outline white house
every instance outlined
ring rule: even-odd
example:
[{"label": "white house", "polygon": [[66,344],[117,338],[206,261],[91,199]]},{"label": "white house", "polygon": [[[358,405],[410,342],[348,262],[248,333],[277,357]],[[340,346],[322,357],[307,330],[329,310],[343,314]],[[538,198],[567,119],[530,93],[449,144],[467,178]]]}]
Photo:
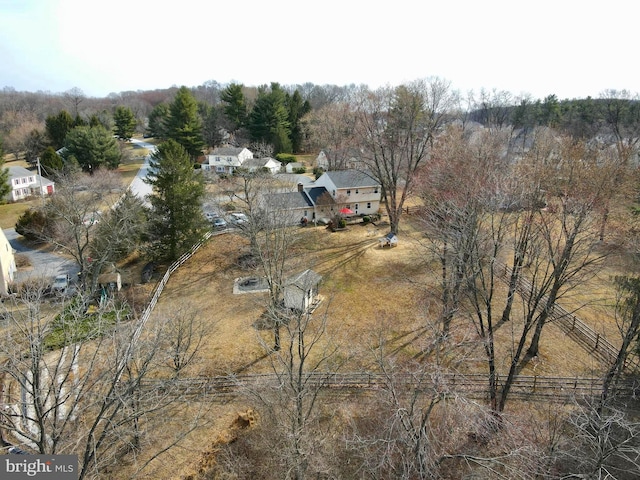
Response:
[{"label": "white house", "polygon": [[253,158],[253,153],[246,148],[238,147],[219,147],[214,149],[211,153],[205,156],[205,160],[201,167],[204,171],[214,171],[217,173],[224,173],[231,174],[246,161]]},{"label": "white house", "polygon": [[0,228],[0,294],[4,295],[8,294],[9,285],[14,281],[15,274],[17,270],[15,262],[14,253],[13,249],[10,244],[3,231]]},{"label": "white house", "polygon": [[284,287],[284,299],[285,307],[304,312],[309,310],[317,303],[318,297],[318,286],[322,278],[320,275],[312,270],[306,270],[301,273],[287,280]]},{"label": "white house", "polygon": [[324,187],[334,200],[338,209],[348,208],[354,212],[354,215],[368,215],[377,213],[380,206],[381,190],[381,186],[378,181],[366,173],[358,170],[341,170],[339,171],[329,171],[322,174],[315,182],[315,187]]},{"label": "white house", "polygon": [[286,173],[290,173],[288,174],[294,173],[295,170],[299,169],[306,168],[304,164],[299,162],[291,162],[286,164],[285,169]]},{"label": "white house", "polygon": [[296,192],[285,192],[268,194],[262,199],[270,209],[290,212],[291,223],[299,222],[303,217],[312,222],[321,219],[332,219],[341,209],[348,208],[353,212],[350,216],[359,216],[370,215],[378,213],[380,207],[381,189],[377,181],[364,172],[352,170],[326,172],[314,182],[305,184],[299,181]]},{"label": "white house", "polygon": [[12,188],[10,195],[10,200],[14,202],[34,196],[49,195],[54,193],[55,189],[55,183],[23,167],[17,166],[8,167],[9,173],[9,181]]},{"label": "white house", "polygon": [[281,162],[270,157],[266,157],[262,158],[252,158],[245,160],[242,164],[242,168],[247,168],[250,172],[254,172],[261,169],[267,169],[271,174],[275,174],[280,172],[282,166]]}]

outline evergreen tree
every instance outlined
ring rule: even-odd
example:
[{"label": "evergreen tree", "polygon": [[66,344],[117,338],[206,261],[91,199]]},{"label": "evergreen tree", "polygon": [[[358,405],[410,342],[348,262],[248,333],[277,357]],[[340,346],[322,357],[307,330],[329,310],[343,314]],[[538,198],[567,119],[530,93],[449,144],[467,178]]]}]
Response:
[{"label": "evergreen tree", "polygon": [[235,131],[244,126],[247,120],[247,109],[246,100],[243,91],[243,85],[232,83],[220,92],[220,100],[224,103],[223,112],[231,124],[231,130]]},{"label": "evergreen tree", "polygon": [[216,107],[204,104],[200,104],[200,113],[203,120],[203,138],[207,146],[214,147],[221,145],[223,138],[221,134],[220,116],[220,109]]},{"label": "evergreen tree", "polygon": [[122,106],[118,106],[114,112],[115,134],[120,140],[129,141],[135,132],[137,122],[133,111],[128,107]]},{"label": "evergreen tree", "polygon": [[195,99],[187,87],[183,86],[178,90],[173,101],[169,106],[169,114],[165,124],[167,138],[174,140],[182,146],[193,159],[202,154],[202,149],[204,145],[202,131],[202,122],[198,112],[198,106]]},{"label": "evergreen tree", "polygon": [[81,168],[85,171],[92,172],[101,167],[105,167],[111,169],[117,168],[121,159],[121,153],[116,140],[110,132],[101,126],[93,127],[81,126],[75,128],[69,132],[65,141],[65,150],[63,155],[65,159],[75,158]]},{"label": "evergreen tree", "polygon": [[174,140],[170,139],[158,146],[156,153],[152,155],[150,165],[151,175],[146,182],[153,186],[153,194],[149,197],[151,208],[149,229],[151,242],[150,253],[153,258],[161,260],[174,260],[187,251],[196,243],[202,239],[206,223],[201,210],[201,203],[204,192],[202,176],[194,169],[188,153],[181,145]]},{"label": "evergreen tree", "polygon": [[4,158],[4,154],[3,143],[2,138],[0,138],[0,202],[4,203],[11,191],[11,186],[9,182],[9,170],[4,167],[5,162]]},{"label": "evergreen tree", "polygon": [[287,95],[287,104],[289,112],[289,122],[291,126],[291,131],[290,135],[292,152],[296,153],[301,153],[304,136],[301,120],[305,115],[311,111],[311,107],[308,101],[304,101],[298,90],[297,90],[290,96]]},{"label": "evergreen tree", "polygon": [[270,90],[265,87],[259,87],[258,96],[250,115],[248,126],[252,140],[259,142],[264,141],[274,146],[274,154],[281,153],[292,153],[290,137],[291,129],[289,119],[289,111],[286,104],[286,95],[278,83],[272,83]]},{"label": "evergreen tree", "polygon": [[165,125],[169,115],[169,108],[167,104],[161,103],[154,107],[149,115],[148,119],[147,134],[152,137],[159,139],[166,139],[166,130]]},{"label": "evergreen tree", "polygon": [[44,151],[40,157],[40,164],[43,176],[54,176],[58,173],[62,171],[64,167],[64,162],[62,158],[57,154],[53,147],[49,146]]},{"label": "evergreen tree", "polygon": [[57,150],[64,146],[65,139],[69,131],[75,127],[73,117],[66,110],[62,110],[57,115],[48,116],[45,121],[45,125],[46,133],[49,138],[52,147]]}]

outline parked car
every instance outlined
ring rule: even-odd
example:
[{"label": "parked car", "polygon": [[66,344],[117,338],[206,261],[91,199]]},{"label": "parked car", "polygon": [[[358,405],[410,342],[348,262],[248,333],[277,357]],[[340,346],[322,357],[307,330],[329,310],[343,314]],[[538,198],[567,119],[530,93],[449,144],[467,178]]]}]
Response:
[{"label": "parked car", "polygon": [[211,222],[213,222],[217,217],[218,216],[211,212],[205,212],[204,215],[207,220]]},{"label": "parked car", "polygon": [[70,279],[68,274],[63,274],[55,277],[55,278],[51,286],[52,291],[57,292],[64,292],[68,288],[70,283]]},{"label": "parked car", "polygon": [[229,216],[230,221],[234,224],[239,226],[240,225],[248,223],[248,218],[245,214],[241,213],[231,213]]},{"label": "parked car", "polygon": [[214,228],[225,228],[227,227],[227,223],[224,219],[220,217],[217,217],[212,220],[212,221]]}]

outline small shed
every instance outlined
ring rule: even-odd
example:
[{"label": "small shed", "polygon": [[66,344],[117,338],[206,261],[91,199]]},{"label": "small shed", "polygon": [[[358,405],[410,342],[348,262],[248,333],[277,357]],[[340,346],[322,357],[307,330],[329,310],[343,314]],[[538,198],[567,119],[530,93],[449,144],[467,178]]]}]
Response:
[{"label": "small shed", "polygon": [[284,299],[285,307],[301,311],[307,311],[313,306],[317,299],[318,295],[318,287],[322,277],[317,273],[312,270],[308,269],[301,273],[287,280],[284,287]]},{"label": "small shed", "polygon": [[390,232],[385,236],[379,239],[380,247],[393,247],[397,246],[398,242],[397,236],[394,233]]},{"label": "small shed", "polygon": [[121,273],[117,272],[112,272],[108,273],[104,273],[98,276],[97,282],[99,287],[104,291],[120,291],[122,287]]}]

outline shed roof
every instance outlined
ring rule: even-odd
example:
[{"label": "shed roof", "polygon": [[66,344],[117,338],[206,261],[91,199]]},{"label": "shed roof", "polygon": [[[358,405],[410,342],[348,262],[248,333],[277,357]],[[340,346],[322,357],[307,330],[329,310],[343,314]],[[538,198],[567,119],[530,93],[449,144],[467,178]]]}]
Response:
[{"label": "shed roof", "polygon": [[306,291],[312,288],[318,284],[321,280],[322,276],[310,269],[308,269],[294,276],[289,278],[286,282],[285,286],[294,286],[300,288],[301,290]]}]

